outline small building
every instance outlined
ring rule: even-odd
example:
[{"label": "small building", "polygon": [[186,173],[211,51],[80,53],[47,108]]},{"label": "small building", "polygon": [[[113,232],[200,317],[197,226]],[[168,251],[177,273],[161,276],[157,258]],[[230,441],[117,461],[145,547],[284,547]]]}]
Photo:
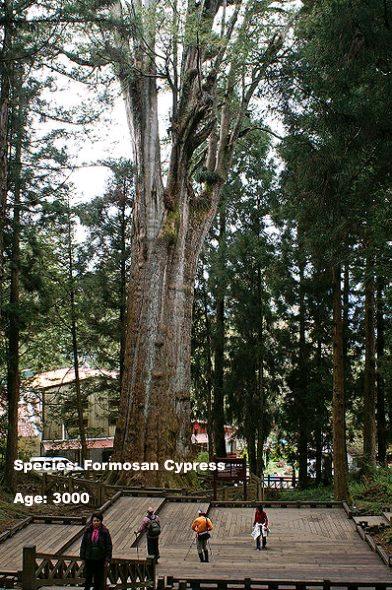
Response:
[{"label": "small building", "polygon": [[[245,441],[238,437],[236,433],[236,429],[230,425],[225,425],[224,429],[225,433],[225,437],[226,455],[236,457],[241,455],[246,446]],[[207,425],[206,421],[194,421],[191,441],[193,445],[197,445],[201,450],[208,451],[209,449],[209,442],[208,438]]]},{"label": "small building", "polygon": [[[20,446],[30,455],[63,456],[80,463],[81,449],[75,383],[75,375],[73,367],[66,367],[34,375],[22,381],[21,401],[19,405],[19,426]],[[119,385],[117,372],[83,366],[79,370],[84,425],[90,458],[95,461],[107,461],[112,454],[115,429],[118,414]],[[197,420],[192,423],[191,444],[199,451],[208,451],[208,437],[206,421]],[[238,437],[233,426],[225,425],[226,452],[228,456],[240,456],[246,445],[244,441]]]},{"label": "small building", "polygon": [[[41,445],[40,455],[65,456],[74,461],[80,461],[80,434],[79,430],[74,368],[62,368],[35,375],[24,382],[24,390],[39,400],[37,411],[40,416]],[[91,459],[104,462],[111,455],[113,448],[113,438],[118,412],[118,375],[116,371],[110,371],[82,366],[79,370],[84,426]]]}]

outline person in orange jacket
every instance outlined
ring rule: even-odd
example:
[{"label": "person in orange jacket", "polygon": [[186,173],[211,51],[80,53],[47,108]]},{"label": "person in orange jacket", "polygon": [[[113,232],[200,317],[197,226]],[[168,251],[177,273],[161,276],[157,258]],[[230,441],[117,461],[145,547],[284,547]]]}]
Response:
[{"label": "person in orange jacket", "polygon": [[213,528],[213,525],[211,521],[207,516],[206,512],[202,510],[198,511],[199,516],[193,521],[192,525],[192,529],[196,534],[196,541],[198,554],[201,562],[209,562],[209,555],[207,547],[207,542],[210,537],[210,532]]}]

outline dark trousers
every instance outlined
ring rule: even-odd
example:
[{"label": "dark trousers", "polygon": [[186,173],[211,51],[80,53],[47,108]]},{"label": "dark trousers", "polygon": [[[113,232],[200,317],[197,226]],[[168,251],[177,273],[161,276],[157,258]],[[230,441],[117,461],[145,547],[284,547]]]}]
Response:
[{"label": "dark trousers", "polygon": [[152,538],[147,536],[147,549],[148,555],[154,556],[157,560],[159,557],[159,538],[157,537]]},{"label": "dark trousers", "polygon": [[94,580],[94,590],[105,590],[106,585],[105,574],[105,560],[85,560],[85,590],[90,590],[91,586]]},{"label": "dark trousers", "polygon": [[256,548],[260,550],[261,544],[260,542],[262,538],[262,546],[263,548],[266,547],[267,541],[267,537],[265,536],[264,538],[261,534],[256,540]]}]

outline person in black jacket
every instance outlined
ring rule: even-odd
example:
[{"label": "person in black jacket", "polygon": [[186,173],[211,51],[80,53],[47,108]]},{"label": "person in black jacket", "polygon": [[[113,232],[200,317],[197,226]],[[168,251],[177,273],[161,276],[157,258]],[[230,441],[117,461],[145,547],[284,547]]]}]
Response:
[{"label": "person in black jacket", "polygon": [[103,524],[103,517],[102,513],[97,512],[92,515],[90,523],[83,536],[80,551],[80,556],[85,562],[85,590],[89,590],[94,579],[94,590],[104,590],[105,586],[106,567],[110,561],[112,556],[112,543],[109,531]]}]

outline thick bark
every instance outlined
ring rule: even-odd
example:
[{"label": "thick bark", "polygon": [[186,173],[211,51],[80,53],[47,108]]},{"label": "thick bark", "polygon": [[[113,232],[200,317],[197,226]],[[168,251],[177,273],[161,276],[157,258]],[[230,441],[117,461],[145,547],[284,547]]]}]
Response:
[{"label": "thick bark", "polygon": [[137,457],[141,460],[162,462],[167,457],[188,455],[191,432],[190,413],[190,364],[191,334],[194,282],[198,257],[205,237],[215,215],[222,181],[216,181],[207,196],[208,204],[198,202],[189,183],[188,176],[190,152],[189,145],[177,138],[173,140],[172,160],[166,191],[162,185],[158,128],[157,99],[155,79],[134,79],[130,87],[124,88],[129,106],[128,111],[137,163],[136,197],[134,207],[131,255],[132,264],[128,293],[124,372],[119,415],[114,442],[115,458]]},{"label": "thick bark", "polygon": [[22,83],[21,76],[18,76],[17,86],[18,92],[18,108],[16,124],[16,138],[14,168],[14,195],[12,229],[12,243],[10,288],[8,320],[8,354],[7,377],[8,421],[5,472],[5,480],[7,487],[14,492],[16,488],[16,473],[14,469],[14,462],[17,458],[18,450],[18,408],[20,397],[20,373],[19,369],[20,355],[19,347],[20,343],[19,279],[20,271],[20,218],[22,182],[21,175],[21,161],[24,115],[24,106],[22,98]]},{"label": "thick bark", "polygon": [[224,363],[225,341],[225,251],[226,229],[226,219],[224,206],[221,207],[219,219],[218,256],[218,266],[217,271],[218,283],[216,287],[216,325],[214,343],[214,401],[213,405],[214,423],[214,435],[216,455],[219,457],[226,457],[225,435],[224,431],[225,421],[224,398]]},{"label": "thick bark", "polygon": [[333,323],[333,335],[332,339],[333,347],[333,390],[332,413],[333,441],[334,490],[334,495],[336,500],[343,500],[348,499],[349,495],[347,477],[346,431],[345,408],[345,386],[343,352],[343,333],[342,310],[341,277],[341,270],[339,266],[335,266],[332,270]]},{"label": "thick bark", "polygon": [[365,359],[364,382],[363,413],[363,452],[364,468],[366,469],[374,466],[376,461],[376,419],[375,415],[376,409],[375,370],[375,289],[373,273],[373,266],[370,254],[368,254],[366,267],[365,288],[365,317],[364,321],[365,335]]},{"label": "thick bark", "polygon": [[376,378],[377,392],[377,432],[378,454],[378,460],[381,465],[387,465],[387,459],[388,433],[387,427],[386,418],[385,387],[383,372],[383,364],[385,344],[385,329],[383,292],[384,288],[384,281],[382,277],[377,277],[376,286],[376,342],[377,364]]},{"label": "thick bark", "polygon": [[81,448],[81,457],[82,461],[88,458],[88,451],[84,421],[83,404],[80,381],[79,368],[78,339],[75,294],[74,269],[72,241],[72,234],[71,213],[68,209],[68,260],[69,290],[69,295],[71,326],[72,350],[75,381],[76,405],[79,433]]}]

